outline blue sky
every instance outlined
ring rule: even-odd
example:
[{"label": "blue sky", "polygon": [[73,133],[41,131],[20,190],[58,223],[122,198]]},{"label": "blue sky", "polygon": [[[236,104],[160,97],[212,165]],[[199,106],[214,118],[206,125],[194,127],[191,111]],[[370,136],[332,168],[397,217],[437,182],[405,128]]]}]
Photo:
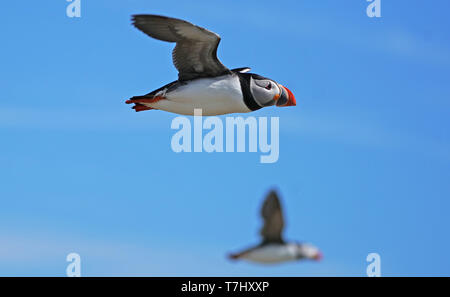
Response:
[{"label": "blue sky", "polygon": [[[11,1],[3,4],[0,19],[3,41],[0,50],[0,202],[0,276],[65,276],[67,253],[76,252],[81,256],[83,275],[210,276],[365,276],[366,256],[373,252],[380,253],[382,274],[387,276],[450,275],[449,207],[450,181],[450,45],[448,12],[450,5],[447,1],[382,1],[382,19],[370,19],[365,14],[366,1],[277,1],[229,1],[92,1],[82,0],[82,18],[70,20],[65,13],[67,1]],[[259,153],[173,153],[170,147],[172,114],[158,111],[135,113],[123,101],[129,97],[146,93],[176,78],[177,73],[171,62],[172,45],[151,39],[130,26],[130,14],[155,13],[186,19],[220,34],[223,38],[217,55],[229,68],[251,66],[253,72],[272,78],[290,88],[296,96],[298,105],[294,108],[265,108],[252,115],[280,117],[280,158],[276,164],[259,164]],[[325,254],[321,263],[300,262],[268,267],[228,261],[224,255],[258,242],[259,210],[264,195],[273,185],[281,190],[287,223],[286,238],[315,243]]]}]

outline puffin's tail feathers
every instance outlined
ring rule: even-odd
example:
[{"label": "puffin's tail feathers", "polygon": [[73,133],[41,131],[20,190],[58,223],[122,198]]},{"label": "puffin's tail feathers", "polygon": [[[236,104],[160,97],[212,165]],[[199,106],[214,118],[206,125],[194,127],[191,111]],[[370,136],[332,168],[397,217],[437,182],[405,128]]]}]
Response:
[{"label": "puffin's tail feathers", "polygon": [[139,103],[144,104],[154,103],[163,99],[165,99],[164,97],[156,96],[152,97],[146,96],[135,96],[124,102],[127,104]]},{"label": "puffin's tail feathers", "polygon": [[135,105],[131,108],[133,109],[137,112],[148,110],[150,110],[154,109],[154,108],[143,105],[139,103],[135,103]]},{"label": "puffin's tail feathers", "polygon": [[242,253],[235,253],[237,254],[230,253],[229,255],[228,253],[228,257],[231,261],[232,260],[236,261],[237,260],[241,257]]},{"label": "puffin's tail feathers", "polygon": [[135,96],[124,102],[127,104],[135,104],[132,108],[137,112],[146,110],[150,110],[155,109],[146,105],[144,104],[149,104],[154,103],[160,100],[165,99],[164,97],[154,96],[148,97],[150,96]]}]

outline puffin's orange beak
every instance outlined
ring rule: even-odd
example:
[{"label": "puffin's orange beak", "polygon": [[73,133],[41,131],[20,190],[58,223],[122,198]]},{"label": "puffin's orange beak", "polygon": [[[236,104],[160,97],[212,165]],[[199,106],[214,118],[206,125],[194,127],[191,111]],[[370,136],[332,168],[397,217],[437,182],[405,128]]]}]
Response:
[{"label": "puffin's orange beak", "polygon": [[323,259],[323,254],[319,251],[313,258],[314,260],[319,261]]},{"label": "puffin's orange beak", "polygon": [[277,99],[276,105],[280,107],[291,106],[296,106],[296,100],[292,92],[287,88],[279,84],[278,85],[282,91],[281,96],[279,96],[278,101]]}]

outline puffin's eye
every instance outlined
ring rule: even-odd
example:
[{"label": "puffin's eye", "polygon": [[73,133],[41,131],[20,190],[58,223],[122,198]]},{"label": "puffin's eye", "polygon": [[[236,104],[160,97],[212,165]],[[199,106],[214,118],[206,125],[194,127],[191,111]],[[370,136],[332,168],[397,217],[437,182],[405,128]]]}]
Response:
[{"label": "puffin's eye", "polygon": [[271,90],[272,86],[273,85],[269,82],[265,88],[265,89],[270,90]]}]

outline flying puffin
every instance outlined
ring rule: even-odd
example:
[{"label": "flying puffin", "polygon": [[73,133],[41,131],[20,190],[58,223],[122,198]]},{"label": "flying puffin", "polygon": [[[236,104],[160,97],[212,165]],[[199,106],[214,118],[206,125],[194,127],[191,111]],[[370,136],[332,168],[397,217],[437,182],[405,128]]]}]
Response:
[{"label": "flying puffin", "polygon": [[264,224],[260,232],[263,240],[260,244],[256,246],[235,254],[230,254],[229,258],[234,260],[243,259],[259,263],[267,264],[298,260],[302,259],[321,260],[322,255],[318,248],[310,244],[306,243],[285,242],[282,237],[282,233],[284,225],[284,221],[281,207],[277,192],[273,190],[267,195],[261,210],[261,214],[264,221]]},{"label": "flying puffin", "polygon": [[274,105],[279,106],[296,106],[296,100],[291,91],[273,80],[249,72],[250,68],[246,67],[229,70],[217,59],[217,49],[221,39],[217,34],[183,20],[157,15],[133,15],[132,20],[135,27],[151,37],[159,40],[177,43],[172,53],[173,62],[179,73],[178,80],[170,83],[146,95],[133,97],[126,101],[127,104],[134,104],[133,109],[140,111],[155,109],[186,115],[194,115],[194,109],[201,109],[204,116],[234,113],[245,113],[257,110],[263,107]]}]

